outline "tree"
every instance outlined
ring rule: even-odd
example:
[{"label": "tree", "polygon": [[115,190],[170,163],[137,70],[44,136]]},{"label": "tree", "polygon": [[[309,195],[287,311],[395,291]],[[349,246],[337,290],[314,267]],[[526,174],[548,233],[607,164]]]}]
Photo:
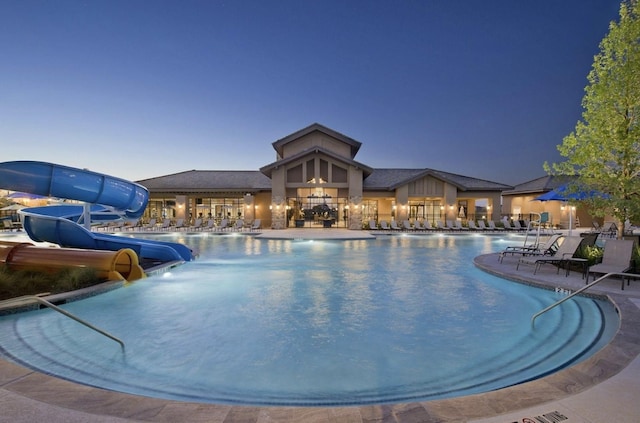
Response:
[{"label": "tree", "polygon": [[[608,33],[599,45],[600,51],[594,58],[594,62],[587,78],[589,83],[582,101],[583,113],[573,132],[564,138],[558,150],[567,161],[551,164],[545,163],[544,167],[550,174],[575,176],[575,183],[571,189],[575,190],[587,188],[595,194],[583,200],[595,216],[614,216],[617,226],[622,229],[625,221],[640,218],[640,0],[626,0],[621,3],[619,23],[611,22]],[[617,235],[622,236],[622,230]]]}]

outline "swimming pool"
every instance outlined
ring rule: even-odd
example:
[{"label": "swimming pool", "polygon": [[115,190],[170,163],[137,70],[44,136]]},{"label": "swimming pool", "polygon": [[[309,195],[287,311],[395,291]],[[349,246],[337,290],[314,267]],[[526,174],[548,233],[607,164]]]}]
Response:
[{"label": "swimming pool", "polygon": [[504,247],[496,237],[470,236],[384,237],[374,240],[346,241],[307,241],[261,240],[243,236],[191,236],[169,235],[199,249],[201,258],[162,276],[153,277],[103,295],[65,305],[67,309],[126,341],[124,354],[119,345],[47,310],[0,319],[0,347],[3,356],[46,373],[103,388],[151,396],[192,401],[252,404],[301,405],[359,404],[424,400],[457,396],[491,390],[540,377],[580,360],[606,343],[617,327],[617,315],[609,303],[582,297],[550,312],[531,329],[530,316],[559,298],[560,294],[501,280],[474,268],[472,258]]}]

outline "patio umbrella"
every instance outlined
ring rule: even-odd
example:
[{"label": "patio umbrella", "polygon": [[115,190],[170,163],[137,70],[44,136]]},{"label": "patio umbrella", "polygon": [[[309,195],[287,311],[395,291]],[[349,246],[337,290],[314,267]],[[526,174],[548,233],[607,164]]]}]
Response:
[{"label": "patio umbrella", "polygon": [[593,193],[585,192],[579,192],[569,191],[567,185],[563,185],[555,189],[547,192],[533,199],[533,201],[565,201],[576,200],[574,201],[582,200],[589,197],[593,195]]},{"label": "patio umbrella", "polygon": [[[574,191],[569,191],[568,187],[567,185],[563,185],[555,189],[547,192],[533,199],[532,201],[559,201],[566,202],[571,200],[576,201],[582,200],[590,197],[595,194],[591,191],[592,192]],[[569,209],[569,236],[571,236],[573,223],[572,214],[573,214],[571,209]]]}]

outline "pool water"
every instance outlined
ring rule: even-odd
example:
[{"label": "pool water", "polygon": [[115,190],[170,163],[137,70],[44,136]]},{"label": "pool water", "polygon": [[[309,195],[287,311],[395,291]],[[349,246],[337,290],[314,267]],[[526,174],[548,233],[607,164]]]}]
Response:
[{"label": "pool water", "polygon": [[538,378],[580,361],[606,344],[618,328],[618,317],[611,303],[580,296],[538,318],[533,330],[530,316],[559,299],[561,294],[499,279],[474,268],[473,257],[505,248],[496,236],[387,236],[372,240],[334,241],[264,240],[249,236],[179,235],[164,235],[199,249],[200,258],[162,275],[151,277],[114,291],[62,306],[67,310],[124,340],[126,348],[48,309],[0,318],[0,356],[49,374],[90,385],[135,394],[188,401],[266,405],[348,405],[437,399],[488,391]]}]

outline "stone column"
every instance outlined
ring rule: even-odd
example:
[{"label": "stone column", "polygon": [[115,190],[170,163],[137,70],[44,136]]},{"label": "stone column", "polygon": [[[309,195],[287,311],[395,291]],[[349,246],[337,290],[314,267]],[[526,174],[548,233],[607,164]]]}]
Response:
[{"label": "stone column", "polygon": [[350,196],[348,206],[349,204],[349,217],[348,228],[352,230],[362,230],[362,206],[361,208],[362,200],[362,196]]},{"label": "stone column", "polygon": [[286,215],[286,200],[279,196],[272,197],[272,202],[270,206],[271,209],[272,229],[285,229],[287,216]]}]

